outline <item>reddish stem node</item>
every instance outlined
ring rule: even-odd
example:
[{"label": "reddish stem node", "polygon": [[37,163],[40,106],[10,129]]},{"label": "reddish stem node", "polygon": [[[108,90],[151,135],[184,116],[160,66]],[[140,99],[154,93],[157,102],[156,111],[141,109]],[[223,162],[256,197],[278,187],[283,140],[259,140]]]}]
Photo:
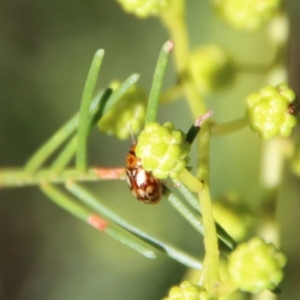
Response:
[{"label": "reddish stem node", "polygon": [[211,110],[209,111],[203,115],[202,115],[196,119],[196,120],[194,124],[197,127],[201,127],[202,123],[207,119],[213,114],[213,111]]},{"label": "reddish stem node", "polygon": [[88,223],[97,229],[102,230],[100,231],[104,231],[108,225],[108,223],[103,219],[95,215],[91,215],[88,220]]},{"label": "reddish stem node", "polygon": [[123,168],[94,168],[94,171],[99,178],[114,179],[124,179],[122,178],[125,173],[125,169]]}]

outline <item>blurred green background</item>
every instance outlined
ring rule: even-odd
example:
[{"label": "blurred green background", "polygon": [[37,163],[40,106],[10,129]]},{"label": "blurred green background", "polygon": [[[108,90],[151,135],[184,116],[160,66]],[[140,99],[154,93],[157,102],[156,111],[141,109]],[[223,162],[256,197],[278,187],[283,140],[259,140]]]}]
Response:
[{"label": "blurred green background", "polygon": [[[93,55],[97,49],[104,48],[106,53],[100,75],[99,87],[105,87],[113,80],[123,80],[134,72],[141,74],[140,84],[149,91],[158,53],[163,43],[170,37],[156,18],[141,20],[124,13],[115,1],[75,1],[0,0],[0,167],[20,167],[45,140],[78,110],[85,80]],[[179,282],[187,269],[161,254],[155,261],[148,260],[109,237],[101,234],[63,211],[52,203],[35,188],[1,189],[0,197],[0,299],[56,300],[65,299],[99,299],[103,300],[114,299],[134,300],[160,299],[165,296],[170,286]],[[212,195],[217,197],[232,191],[242,194],[250,202],[255,202],[261,193],[259,185],[260,143],[256,135],[246,129],[226,137],[212,139],[211,164]],[[124,182],[88,184],[109,207],[154,235],[176,245],[200,258],[202,254],[202,238],[164,201],[156,206],[143,205],[133,198]],[[247,34],[232,31],[213,16],[206,1],[190,0],[187,6],[187,19],[192,47],[210,42],[222,43],[233,53],[236,60],[242,63],[264,63],[270,61],[273,52],[263,33]],[[300,299],[300,258],[299,217],[300,213],[299,180],[287,171],[280,197],[278,214],[282,236],[282,247],[289,259],[282,288],[285,292],[281,299]],[[244,115],[244,96],[264,86],[264,76],[243,74],[236,79],[233,88],[206,98],[207,107],[214,110],[214,121],[225,122]],[[90,166],[123,166],[131,141],[121,142],[112,137],[107,137],[95,130],[89,141]],[[291,87],[299,91],[299,28],[300,4],[298,0],[287,1],[291,24],[291,36],[288,57]],[[172,121],[185,132],[193,121],[188,106],[183,100],[160,108],[159,122]],[[177,81],[171,61],[168,68],[165,87],[169,87]]]}]

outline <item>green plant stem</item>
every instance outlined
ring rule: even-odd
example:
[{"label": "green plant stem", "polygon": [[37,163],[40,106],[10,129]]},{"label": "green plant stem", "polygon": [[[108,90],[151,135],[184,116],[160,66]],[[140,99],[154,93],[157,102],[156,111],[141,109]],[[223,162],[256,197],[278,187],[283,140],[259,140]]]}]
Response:
[{"label": "green plant stem", "polygon": [[80,171],[85,172],[87,168],[86,143],[88,132],[88,127],[89,113],[94,91],[104,54],[104,50],[101,49],[96,52],[89,71],[86,82],[82,98],[80,110],[79,114],[78,135],[78,140],[76,160],[76,168]]},{"label": "green plant stem", "polygon": [[[197,193],[200,192],[203,188],[203,183],[196,178],[185,168],[179,173],[178,178],[184,185],[188,187],[190,191]],[[202,123],[208,118],[212,115],[213,111],[208,111],[207,113],[197,118],[196,120],[187,133],[186,137],[186,141],[191,144],[192,144],[199,132],[201,128]],[[194,203],[191,205],[195,207]]]},{"label": "green plant stem", "polygon": [[209,172],[210,132],[208,124],[204,124],[200,133],[200,137],[198,142],[198,146],[202,153],[198,155],[197,174],[197,178],[204,182],[204,188],[198,193],[199,201],[202,213],[203,221],[205,232],[204,238],[205,252],[204,264],[199,281],[199,284],[205,286],[211,298],[216,297],[217,291],[217,287],[220,283],[219,264],[219,255],[218,238],[212,208],[210,195]]},{"label": "green plant stem", "polygon": [[156,121],[159,100],[160,98],[163,81],[165,72],[167,65],[168,59],[174,45],[172,41],[167,41],[163,46],[161,51],[159,55],[158,61],[155,70],[152,85],[150,93],[147,107],[147,111],[145,119],[145,124]]},{"label": "green plant stem", "polygon": [[249,125],[247,117],[243,117],[236,120],[221,124],[212,123],[210,127],[211,134],[214,136],[220,136],[230,134],[240,130],[248,126]]},{"label": "green plant stem", "polygon": [[[176,184],[177,188],[187,201],[194,209],[200,213],[200,217],[202,217],[202,213],[200,205],[199,200],[194,193],[192,193],[190,189],[185,186],[179,179],[175,180],[172,181]],[[221,242],[219,246],[223,248],[221,249],[225,251],[224,252],[228,253],[236,247],[236,243],[230,235],[225,231],[221,225],[216,222],[215,221],[215,225],[217,230],[217,234],[219,238],[225,245],[224,246]]]},{"label": "green plant stem", "polygon": [[187,33],[187,28],[185,20],[185,0],[174,0],[171,4],[169,9],[165,13],[161,14],[161,20],[169,32],[170,35],[175,42],[174,53],[176,68],[179,75],[179,81],[182,86],[191,110],[194,119],[201,115],[205,113],[206,109],[204,102],[195,85],[189,72],[188,66],[189,60],[189,43]]},{"label": "green plant stem", "polygon": [[183,183],[186,187],[187,185],[188,189],[192,192],[197,193],[203,189],[203,183],[201,182],[196,178],[185,168],[179,173],[178,178],[182,184]]},{"label": "green plant stem", "polygon": [[77,113],[61,128],[43,145],[41,147],[27,162],[24,167],[26,172],[31,174],[33,173],[40,168],[40,167],[58,147],[74,132],[77,127],[79,118]]},{"label": "green plant stem", "polygon": [[218,241],[216,229],[212,211],[211,202],[209,191],[209,186],[205,185],[203,190],[199,194],[200,205],[202,210],[203,215],[203,224],[205,229],[204,242],[206,252],[204,262],[205,266],[203,271],[201,280],[211,295],[215,295],[215,288],[220,279],[219,276],[219,256]]},{"label": "green plant stem", "polygon": [[130,223],[109,209],[101,203],[99,201],[96,197],[79,185],[71,181],[67,181],[66,187],[72,194],[78,198],[85,204],[90,207],[94,210],[105,216],[116,223],[145,241],[160,251],[166,254],[170,257],[191,268],[195,269],[200,270],[202,265],[201,262],[187,254],[164,242],[157,239],[145,232],[140,229],[136,226]]},{"label": "green plant stem", "polygon": [[[184,203],[174,194],[166,187],[165,186],[165,191],[164,195],[172,206],[202,235],[205,236],[204,232],[204,228],[202,219],[202,215],[199,212],[191,210],[188,206]],[[220,246],[220,247],[224,252],[225,253],[230,253],[231,249],[231,247],[221,239],[219,240]],[[222,235],[226,235],[227,233],[223,230],[221,226],[220,225],[221,230],[220,231]]]},{"label": "green plant stem", "polygon": [[184,13],[185,11],[185,0],[172,0],[169,9],[161,14],[160,17],[162,22],[169,31],[172,38],[175,42],[175,49],[174,53],[177,66],[178,73],[180,74],[184,72],[186,68],[189,55],[188,39],[186,26]]},{"label": "green plant stem", "polygon": [[9,188],[29,186],[39,185],[45,181],[53,183],[62,183],[67,180],[82,181],[95,181],[116,179],[118,180],[125,179],[125,173],[124,168],[114,168],[106,169],[96,168],[92,168],[86,172],[82,172],[75,169],[67,169],[58,174],[54,172],[50,169],[44,169],[40,170],[34,174],[30,174],[22,169],[2,169],[0,172],[0,188]]},{"label": "green plant stem", "polygon": [[184,77],[183,79],[182,77],[182,84],[184,88],[191,111],[194,119],[198,117],[200,115],[204,114],[207,110],[202,98],[191,78],[189,79]]},{"label": "green plant stem", "polygon": [[147,246],[146,246],[141,242],[117,226],[110,224],[105,220],[98,216],[94,214],[89,210],[84,208],[78,204],[73,201],[69,196],[65,194],[54,186],[48,183],[44,183],[40,186],[41,190],[48,198],[61,207],[78,218],[82,220],[97,229],[105,233],[129,247],[135,250],[141,254],[148,258],[156,258],[155,253]]}]

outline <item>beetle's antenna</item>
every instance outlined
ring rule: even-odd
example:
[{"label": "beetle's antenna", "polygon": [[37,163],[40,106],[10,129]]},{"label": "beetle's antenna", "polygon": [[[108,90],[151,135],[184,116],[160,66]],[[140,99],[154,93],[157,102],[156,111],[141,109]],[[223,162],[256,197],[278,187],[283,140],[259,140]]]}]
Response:
[{"label": "beetle's antenna", "polygon": [[129,124],[131,137],[132,139],[133,144],[136,144],[132,130],[131,124]]}]

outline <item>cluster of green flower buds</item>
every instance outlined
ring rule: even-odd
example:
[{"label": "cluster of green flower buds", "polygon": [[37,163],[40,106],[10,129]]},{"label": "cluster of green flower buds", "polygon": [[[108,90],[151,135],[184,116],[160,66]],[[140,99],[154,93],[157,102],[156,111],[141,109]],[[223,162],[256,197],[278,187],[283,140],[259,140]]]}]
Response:
[{"label": "cluster of green flower buds", "polygon": [[[120,139],[123,140],[127,139],[132,131],[135,134],[140,131],[144,124],[146,112],[147,100],[147,96],[144,90],[133,85],[120,101],[109,110],[101,119],[98,124],[99,129],[109,135],[114,135]],[[118,84],[114,84],[115,89]]]},{"label": "cluster of green flower buds", "polygon": [[211,92],[227,86],[233,81],[235,73],[234,65],[231,57],[227,51],[220,46],[214,44],[210,44],[197,48],[191,55],[189,61],[189,68],[192,76],[195,82],[200,93],[203,94]]},{"label": "cluster of green flower buds", "polygon": [[173,287],[170,289],[168,297],[163,299],[164,300],[208,300],[209,298],[208,294],[204,288],[194,285],[190,282],[188,281],[184,281],[178,286]]},{"label": "cluster of green flower buds", "polygon": [[157,15],[168,6],[170,0],[117,0],[123,8],[124,10],[137,16],[137,17],[144,18]]},{"label": "cluster of green flower buds", "polygon": [[276,87],[269,86],[265,87],[258,92],[250,95],[246,100],[247,106],[246,114],[249,120],[249,124],[251,129],[259,134],[260,139],[269,139],[276,136],[281,136],[285,137],[290,135],[293,128],[297,122],[296,117],[291,114],[289,108],[291,104],[295,99],[295,94],[285,83],[277,85]]},{"label": "cluster of green flower buds", "polygon": [[283,273],[282,269],[286,263],[286,259],[283,253],[272,244],[268,244],[259,238],[253,238],[245,243],[240,244],[230,255],[228,269],[232,280],[237,286],[241,290],[253,293],[261,292],[266,289],[274,290],[281,281],[283,277]]},{"label": "cluster of green flower buds", "polygon": [[214,5],[215,9],[220,16],[229,24],[234,28],[241,30],[245,30],[250,31],[256,30],[260,28],[268,21],[273,17],[274,17],[279,10],[282,0],[263,0],[265,1],[257,0],[248,1],[242,0],[213,0]]},{"label": "cluster of green flower buds", "polygon": [[156,178],[164,179],[169,176],[172,178],[176,178],[181,170],[185,167],[189,160],[188,155],[190,151],[190,144],[185,141],[185,134],[179,130],[175,130],[174,125],[168,122],[163,125],[160,125],[154,121],[146,125],[143,131],[139,134],[136,150],[136,156],[141,159],[143,168],[147,171],[151,171]]}]

